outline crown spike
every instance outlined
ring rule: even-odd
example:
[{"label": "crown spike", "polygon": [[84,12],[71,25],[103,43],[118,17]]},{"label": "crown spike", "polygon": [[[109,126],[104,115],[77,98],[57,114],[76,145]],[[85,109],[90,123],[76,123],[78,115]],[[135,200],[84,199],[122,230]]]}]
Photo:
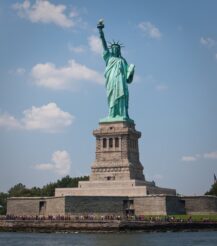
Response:
[{"label": "crown spike", "polygon": [[112,48],[112,46],[116,46],[115,45],[120,47],[120,48],[124,47],[124,45],[118,41],[117,42],[113,40],[111,41],[113,42],[108,42],[109,45],[108,48]]}]

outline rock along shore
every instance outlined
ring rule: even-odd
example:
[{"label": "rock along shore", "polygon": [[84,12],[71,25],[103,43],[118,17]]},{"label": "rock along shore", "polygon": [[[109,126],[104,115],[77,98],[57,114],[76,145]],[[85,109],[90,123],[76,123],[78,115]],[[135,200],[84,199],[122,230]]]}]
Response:
[{"label": "rock along shore", "polygon": [[45,232],[59,232],[92,231],[98,232],[121,231],[132,231],[137,230],[150,232],[153,231],[186,231],[209,230],[217,230],[217,222],[156,222],[138,221],[116,220],[99,220],[95,221],[87,220],[72,221],[54,220],[56,221],[48,220],[0,220],[0,232]]}]

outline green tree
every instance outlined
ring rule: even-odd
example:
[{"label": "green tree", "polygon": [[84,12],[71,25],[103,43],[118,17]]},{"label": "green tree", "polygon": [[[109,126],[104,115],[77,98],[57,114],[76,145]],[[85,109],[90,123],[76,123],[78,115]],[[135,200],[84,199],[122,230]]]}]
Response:
[{"label": "green tree", "polygon": [[41,191],[41,195],[44,196],[53,196],[55,192],[56,184],[57,183],[50,183],[42,187]]},{"label": "green tree", "polygon": [[55,188],[62,188],[66,187],[67,188],[74,187],[78,187],[78,182],[80,181],[84,181],[89,180],[89,176],[87,176],[77,177],[73,178],[68,175],[66,176],[54,183],[50,183],[42,187],[41,192],[42,195],[45,196],[54,196],[55,190]]},{"label": "green tree", "polygon": [[213,195],[217,196],[217,182],[213,184],[209,191],[206,192],[205,195]]},{"label": "green tree", "polygon": [[5,215],[6,213],[6,206],[8,194],[6,193],[0,192],[0,215]]},{"label": "green tree", "polygon": [[9,189],[8,193],[10,197],[17,197],[28,196],[29,191],[26,187],[26,186],[21,183],[19,183],[13,186],[13,187]]},{"label": "green tree", "polygon": [[6,214],[6,208],[7,198],[10,197],[31,197],[50,196],[54,196],[55,192],[55,188],[61,188],[66,187],[68,188],[73,187],[77,187],[79,181],[85,181],[89,180],[89,176],[75,177],[73,178],[68,175],[60,179],[55,182],[45,185],[41,188],[37,187],[27,188],[24,184],[20,183],[19,183],[15,185],[9,189],[8,193],[0,193],[0,214]]},{"label": "green tree", "polygon": [[89,176],[78,177],[72,178],[68,175],[67,176],[62,178],[62,179],[57,181],[57,188],[68,187],[78,187],[78,182],[80,181],[84,181],[89,180]]},{"label": "green tree", "polygon": [[33,187],[29,189],[28,188],[29,192],[28,190],[29,196],[34,196],[32,197],[37,196],[41,196],[42,190],[41,192],[41,188],[37,187]]}]

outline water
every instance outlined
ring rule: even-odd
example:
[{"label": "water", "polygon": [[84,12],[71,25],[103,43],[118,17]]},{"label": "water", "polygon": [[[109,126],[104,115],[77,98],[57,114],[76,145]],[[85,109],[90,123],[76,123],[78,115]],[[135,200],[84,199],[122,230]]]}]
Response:
[{"label": "water", "polygon": [[122,233],[77,233],[67,234],[49,233],[51,234],[43,233],[0,233],[0,246],[67,246],[132,246],[153,246],[157,245],[166,246],[198,246],[202,245],[207,246],[217,246],[217,232],[213,231],[208,232],[177,232],[153,233],[136,232]]}]

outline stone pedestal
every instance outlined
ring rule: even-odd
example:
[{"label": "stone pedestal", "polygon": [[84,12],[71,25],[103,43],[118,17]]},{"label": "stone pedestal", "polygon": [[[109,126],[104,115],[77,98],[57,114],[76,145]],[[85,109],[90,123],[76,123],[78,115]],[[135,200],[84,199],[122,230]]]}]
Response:
[{"label": "stone pedestal", "polygon": [[116,180],[116,181],[133,179],[145,181],[143,173],[143,167],[140,162],[139,157],[139,149],[138,140],[141,136],[141,133],[135,130],[135,125],[131,123],[125,122],[111,122],[109,123],[100,123],[98,129],[94,130],[93,134],[96,138],[96,156],[95,161],[91,168],[92,172],[90,177],[90,181],[95,181]]},{"label": "stone pedestal", "polygon": [[135,129],[135,123],[124,121],[122,122],[104,122],[99,124],[99,128],[93,131],[93,134],[96,138],[96,153],[95,160],[91,167],[90,181],[80,181],[78,187],[79,188],[57,188],[55,191],[55,196],[122,196],[137,197],[146,196],[152,194],[164,194],[175,195],[177,191],[171,189],[156,187],[154,182],[150,182],[146,181],[143,172],[143,168],[139,158],[139,147],[138,140],[141,136],[141,133]]}]

